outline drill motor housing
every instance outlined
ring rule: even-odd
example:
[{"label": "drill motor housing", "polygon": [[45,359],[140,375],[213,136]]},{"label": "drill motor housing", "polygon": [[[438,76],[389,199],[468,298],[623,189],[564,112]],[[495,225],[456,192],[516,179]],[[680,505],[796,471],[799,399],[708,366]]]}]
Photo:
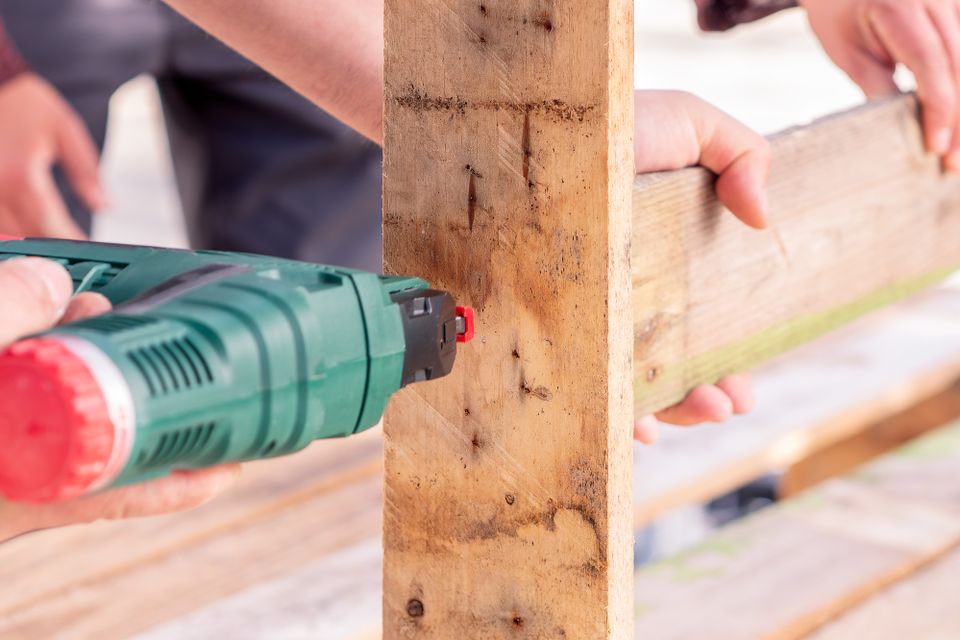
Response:
[{"label": "drill motor housing", "polygon": [[286,455],[301,450],[314,440],[351,435],[377,425],[392,394],[407,384],[441,377],[451,372],[458,344],[472,337],[472,310],[456,307],[450,294],[433,290],[419,278],[389,277],[348,269],[246,254],[177,250],[56,240],[0,240],[0,260],[36,255],[58,261],[70,271],[76,291],[97,291],[116,305],[111,313],[59,327],[9,347],[0,357],[0,433],[8,432],[0,442],[0,493],[12,500],[46,502],[159,477],[172,471]]}]

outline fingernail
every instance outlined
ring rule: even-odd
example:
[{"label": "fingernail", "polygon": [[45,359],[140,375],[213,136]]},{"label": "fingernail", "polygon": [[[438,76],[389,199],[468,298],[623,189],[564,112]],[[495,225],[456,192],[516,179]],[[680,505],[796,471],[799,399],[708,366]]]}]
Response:
[{"label": "fingernail", "polygon": [[952,133],[950,129],[946,128],[941,128],[935,132],[933,141],[934,147],[933,151],[938,155],[944,156],[949,149],[952,138]]},{"label": "fingernail", "polygon": [[56,310],[56,318],[61,317],[68,305],[73,292],[72,280],[64,267],[50,260],[32,257],[11,259],[9,262],[29,271],[42,281]]}]

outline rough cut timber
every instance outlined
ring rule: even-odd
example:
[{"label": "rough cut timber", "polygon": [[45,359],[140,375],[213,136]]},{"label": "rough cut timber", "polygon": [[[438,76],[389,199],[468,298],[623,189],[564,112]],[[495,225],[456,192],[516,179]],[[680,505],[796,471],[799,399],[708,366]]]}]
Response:
[{"label": "rough cut timber", "polygon": [[743,226],[719,205],[713,195],[711,175],[699,169],[641,176],[634,189],[633,269],[637,412],[642,415],[674,403],[694,386],[755,365],[865,313],[935,282],[960,266],[960,180],[943,174],[938,159],[924,153],[914,97],[902,97],[877,103],[780,134],[773,139],[774,162],[770,185],[771,229],[759,233]]},{"label": "rough cut timber", "polygon": [[[960,422],[923,437],[849,476],[835,479],[808,492],[719,530],[703,544],[640,570],[637,575],[636,638],[736,640],[752,638],[791,640],[808,637],[813,631],[896,582],[937,561],[960,544],[960,473]],[[950,634],[937,636],[921,633],[929,627],[902,625],[920,633],[883,634],[841,625],[847,633],[826,634],[827,638],[955,638]],[[952,603],[951,614],[956,621],[956,574],[951,589],[928,591],[927,598]],[[909,620],[914,608],[887,609],[885,618]]]},{"label": "rough cut timber", "polygon": [[386,422],[384,638],[625,638],[631,635],[631,485],[632,333],[629,254],[632,174],[632,0],[565,2],[476,0],[386,1],[385,260],[388,271],[419,274],[477,308],[479,337],[460,353],[454,377],[402,393],[393,400]]}]

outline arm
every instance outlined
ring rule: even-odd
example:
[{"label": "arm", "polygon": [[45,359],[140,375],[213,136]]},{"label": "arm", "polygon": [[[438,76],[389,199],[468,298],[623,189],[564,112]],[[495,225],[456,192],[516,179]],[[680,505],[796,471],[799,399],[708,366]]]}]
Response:
[{"label": "arm", "polygon": [[339,119],[379,144],[382,140],[383,52],[383,0],[289,0],[264,2],[260,0],[168,0],[168,4],[212,34],[239,51]]}]

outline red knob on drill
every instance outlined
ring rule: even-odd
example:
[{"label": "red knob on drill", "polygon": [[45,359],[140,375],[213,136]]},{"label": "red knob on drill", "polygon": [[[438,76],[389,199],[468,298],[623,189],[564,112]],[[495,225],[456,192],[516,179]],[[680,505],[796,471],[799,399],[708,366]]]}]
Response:
[{"label": "red knob on drill", "polygon": [[10,500],[36,502],[44,502],[77,496],[87,491],[107,470],[114,447],[115,431],[106,400],[95,377],[84,360],[59,341],[50,339],[29,339],[13,345],[0,354],[0,494]]}]

